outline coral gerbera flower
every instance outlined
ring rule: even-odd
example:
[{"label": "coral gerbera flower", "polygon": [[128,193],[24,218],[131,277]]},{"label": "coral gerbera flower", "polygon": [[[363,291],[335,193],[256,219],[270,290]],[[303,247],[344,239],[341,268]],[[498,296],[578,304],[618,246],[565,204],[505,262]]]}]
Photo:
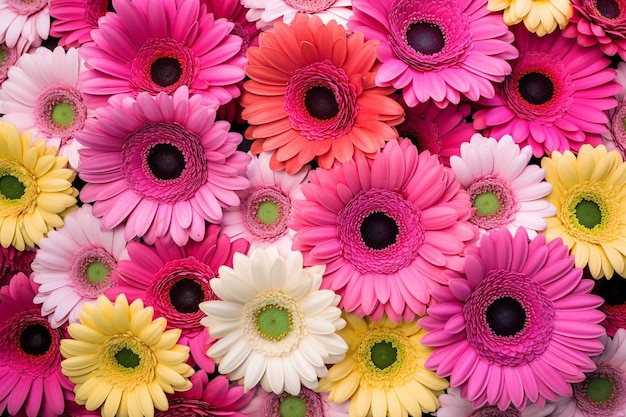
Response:
[{"label": "coral gerbera flower", "polygon": [[320,290],[324,266],[303,268],[300,252],[293,252],[285,258],[280,257],[276,248],[256,249],[250,256],[239,253],[234,254],[233,268],[222,266],[219,270],[219,277],[210,281],[213,291],[222,300],[212,300],[201,303],[200,307],[207,316],[200,321],[208,328],[211,337],[218,339],[206,353],[219,364],[218,370],[222,374],[227,374],[231,380],[238,380],[248,392],[259,383],[264,390],[278,394],[286,392],[292,395],[299,395],[302,386],[312,389],[317,387],[319,378],[327,375],[327,364],[335,363],[343,358],[347,348],[345,342],[335,333],[346,324],[337,305],[339,297],[330,290]]},{"label": "coral gerbera flower", "polygon": [[0,376],[0,413],[7,411],[9,415],[24,415],[28,417],[56,417],[64,412],[64,390],[71,390],[71,383],[61,372],[60,364],[62,359],[59,344],[64,335],[62,329],[52,329],[46,318],[41,316],[39,306],[35,305],[32,300],[37,291],[36,286],[24,273],[19,273],[11,279],[10,284],[0,289]]},{"label": "coral gerbera flower", "polygon": [[340,403],[350,401],[350,417],[383,416],[405,417],[409,414],[416,416],[435,411],[439,405],[438,397],[448,385],[448,381],[423,367],[423,363],[429,356],[432,350],[422,345],[421,341],[426,333],[415,321],[395,323],[385,317],[378,321],[373,321],[349,313],[345,315],[347,326],[338,332],[348,345],[349,349],[344,360],[330,367],[328,376],[321,379],[318,391],[329,391],[329,400]]},{"label": "coral gerbera flower", "polygon": [[181,332],[176,329],[166,330],[166,318],[153,318],[153,308],[144,306],[140,299],[129,305],[125,296],[121,295],[113,302],[101,295],[95,304],[85,303],[79,314],[79,323],[71,323],[67,329],[71,337],[60,341],[61,352],[66,359],[61,362],[61,370],[75,385],[74,390],[76,402],[91,411],[101,407],[102,417],[154,415],[154,408],[163,411],[168,410],[168,401],[165,393],[190,390],[193,384],[188,379],[195,371],[185,363],[189,354],[189,347],[176,344]]},{"label": "coral gerbera flower", "polygon": [[326,264],[327,268],[323,285],[341,296],[341,307],[362,316],[368,315],[378,321],[385,312],[393,321],[413,320],[416,315],[423,315],[430,300],[430,290],[446,283],[445,269],[462,270],[462,255],[468,242],[478,236],[476,228],[468,222],[472,212],[469,196],[455,179],[452,171],[441,164],[436,156],[426,151],[419,154],[410,141],[404,140],[399,144],[395,141],[389,142],[379,157],[371,161],[361,156],[344,164],[338,164],[330,170],[315,170],[309,174],[310,182],[300,187],[306,199],[294,201],[295,213],[291,227],[296,231],[293,248],[303,252],[306,265]]},{"label": "coral gerbera flower", "polygon": [[167,318],[168,328],[178,328],[182,332],[178,344],[189,346],[192,358],[199,367],[209,372],[214,372],[215,365],[211,359],[206,356],[206,351],[211,341],[205,327],[200,324],[200,319],[205,316],[199,308],[199,303],[217,298],[210,287],[209,280],[217,276],[218,268],[223,265],[232,266],[233,254],[237,252],[247,253],[248,242],[240,238],[231,243],[229,237],[220,233],[220,226],[210,225],[203,240],[199,242],[191,241],[181,248],[168,239],[157,239],[154,248],[138,242],[129,242],[128,249],[130,259],[121,261],[115,271],[116,286],[109,289],[106,294],[111,300],[120,294],[125,294],[129,300],[142,299],[146,306],[152,306],[157,317]]},{"label": "coral gerbera flower", "polygon": [[436,417],[551,417],[554,410],[555,406],[551,404],[547,404],[541,408],[537,407],[535,404],[529,403],[521,410],[511,407],[504,411],[502,411],[495,406],[487,405],[477,409],[473,406],[471,402],[461,396],[460,388],[455,387],[451,387],[446,390],[446,393],[439,396],[441,406],[436,413]]},{"label": "coral gerbera flower", "polygon": [[10,280],[19,272],[21,272],[28,276],[32,273],[31,263],[35,256],[36,252],[35,250],[27,249],[20,251],[12,246],[5,248],[0,246],[0,287],[2,287],[9,284]]},{"label": "coral gerbera flower", "polygon": [[0,43],[4,43],[11,48],[19,44],[23,45],[25,49],[41,46],[42,40],[48,38],[50,26],[49,0],[34,0],[30,1],[0,0],[0,16],[2,16],[2,22],[0,25]]},{"label": "coral gerbera flower", "polygon": [[587,143],[595,145],[601,143],[600,133],[606,130],[607,117],[605,110],[615,107],[617,103],[614,97],[622,88],[615,80],[615,69],[609,68],[610,60],[597,48],[585,48],[578,45],[575,40],[562,37],[559,32],[542,37],[530,33],[521,26],[515,26],[513,30],[520,57],[511,63],[513,71],[497,89],[495,97],[480,102],[487,107],[474,112],[474,127],[479,130],[484,129],[484,136],[499,137],[509,133],[520,146],[531,145],[534,156],[540,157],[553,151],[578,150],[582,144]]},{"label": "coral gerbera flower", "polygon": [[626,202],[626,163],[617,151],[609,151],[603,146],[583,145],[577,156],[569,151],[563,153],[553,152],[551,158],[546,157],[542,159],[541,164],[546,171],[546,180],[553,185],[553,190],[546,198],[557,210],[556,216],[546,219],[547,225],[545,233],[548,242],[559,237],[571,251],[577,267],[582,268],[588,265],[591,275],[596,279],[605,276],[610,279],[614,273],[622,275],[626,272],[626,242],[623,238],[626,234],[626,219],[623,213]]},{"label": "coral gerbera flower", "polygon": [[94,302],[108,288],[115,284],[112,275],[121,259],[127,258],[126,243],[123,226],[110,230],[101,231],[101,220],[92,216],[92,207],[85,203],[82,207],[66,216],[63,227],[52,231],[39,242],[39,248],[32,264],[34,281],[40,285],[33,302],[41,305],[41,314],[47,316],[53,328],[57,328],[67,321],[71,323],[78,321],[78,313],[85,302]]},{"label": "coral gerbera flower", "polygon": [[236,150],[242,135],[229,131],[230,126],[226,121],[215,121],[215,110],[202,104],[201,95],[195,94],[190,97],[188,90],[184,85],[171,96],[163,92],[154,97],[145,91],[136,97],[111,101],[111,106],[98,109],[97,121],[86,121],[85,130],[76,133],[77,140],[85,147],[80,150],[81,178],[88,183],[81,189],[81,199],[86,202],[94,202],[93,214],[102,218],[102,227],[109,230],[125,221],[125,238],[143,237],[150,245],[159,237],[170,236],[177,245],[184,246],[189,238],[198,241],[204,237],[206,220],[218,224],[222,217],[222,208],[240,204],[236,191],[249,187],[249,180],[239,175],[245,170],[250,158],[246,153]]},{"label": "coral gerbera flower", "polygon": [[490,404],[504,411],[511,406],[521,409],[531,402],[542,408],[546,400],[556,399],[557,395],[572,395],[571,384],[584,380],[584,373],[596,368],[590,357],[602,352],[602,343],[599,339],[605,332],[600,324],[604,315],[596,309],[602,302],[601,297],[588,293],[593,289],[594,280],[582,279],[582,270],[574,267],[574,261],[560,240],[547,243],[543,234],[530,241],[524,228],[519,228],[513,237],[508,229],[499,229],[483,237],[480,246],[467,251],[464,274],[450,279],[448,285],[434,290],[433,297],[437,302],[429,307],[428,316],[419,320],[420,325],[430,332],[423,338],[422,343],[435,349],[424,365],[436,371],[438,376],[449,377],[451,386],[460,387],[462,396],[472,401],[475,408]]},{"label": "coral gerbera flower", "polygon": [[487,6],[490,11],[503,11],[503,16],[504,22],[508,25],[514,25],[523,22],[527,31],[531,33],[535,33],[539,36],[544,36],[555,31],[558,28],[563,29],[568,23],[573,13],[572,2],[569,0],[553,0],[549,1],[537,0],[489,0]]},{"label": "coral gerbera flower", "polygon": [[4,247],[14,246],[19,250],[24,250],[26,246],[33,247],[53,228],[63,226],[63,216],[76,207],[76,197],[79,192],[71,186],[75,176],[74,171],[66,167],[67,161],[66,157],[56,156],[56,147],[47,147],[42,139],[31,144],[31,133],[20,135],[15,125],[0,121],[0,244]]},{"label": "coral gerbera flower", "polygon": [[58,44],[66,48],[75,47],[77,48],[93,39],[90,33],[92,29],[97,29],[99,18],[105,15],[108,10],[110,1],[108,0],[52,0],[50,3],[50,16],[53,17],[50,29],[50,36],[58,39]]},{"label": "coral gerbera flower", "polygon": [[385,0],[372,2],[368,0],[353,0],[354,15],[347,24],[352,31],[364,33],[365,39],[378,39],[377,56],[383,63],[376,76],[376,85],[391,86],[402,91],[405,102],[411,107],[431,99],[441,108],[450,103],[458,104],[462,95],[474,102],[481,97],[494,97],[494,83],[500,83],[512,69],[507,61],[518,56],[516,48],[512,46],[513,36],[500,17],[487,10],[487,0]]},{"label": "coral gerbera flower", "polygon": [[109,97],[113,95],[136,96],[137,92],[146,91],[153,95],[163,92],[171,94],[182,86],[187,86],[191,94],[200,94],[206,104],[216,100],[222,105],[241,94],[236,84],[244,78],[245,58],[240,53],[242,39],[230,33],[235,25],[225,19],[217,19],[197,0],[182,0],[154,3],[149,0],[113,0],[113,6],[116,12],[109,12],[99,20],[98,27],[90,33],[94,41],[81,46],[80,51],[88,70],[80,76],[79,82],[88,102],[94,106],[105,106]]},{"label": "coral gerbera flower", "polygon": [[244,410],[246,417],[337,417],[349,417],[349,401],[338,403],[329,400],[327,392],[321,393],[317,393],[303,386],[298,395],[292,395],[285,392],[277,394],[259,389],[255,391],[254,396]]},{"label": "coral gerbera flower", "polygon": [[[297,14],[291,25],[276,22],[275,33],[265,33],[259,40],[260,47],[249,47],[246,73],[251,79],[244,84],[245,91],[241,98],[242,116],[250,125],[245,134],[246,138],[254,141],[251,148],[253,153],[276,150],[271,159],[271,169],[276,170],[285,168],[292,175],[314,159],[322,168],[329,168],[335,160],[346,162],[357,152],[372,157],[378,155],[385,142],[397,137],[397,132],[391,127],[403,121],[403,108],[389,96],[394,88],[379,88],[373,83],[376,72],[375,42],[363,42],[363,34],[356,33],[347,37],[345,28],[332,21],[324,25],[319,17]],[[343,45],[336,48],[328,48],[330,44]]]},{"label": "coral gerbera flower", "polygon": [[532,239],[538,231],[543,231],[546,227],[544,218],[556,215],[556,210],[544,197],[552,190],[552,186],[544,181],[545,171],[535,164],[528,164],[533,153],[529,145],[521,149],[513,141],[510,135],[506,135],[498,140],[475,134],[469,142],[461,145],[460,156],[452,156],[450,162],[457,179],[468,192],[473,206],[476,210],[470,220],[483,234],[490,230],[506,227],[513,233],[519,227],[524,227]]},{"label": "coral gerbera flower", "polygon": [[318,16],[326,25],[329,21],[334,20],[339,24],[346,27],[349,18],[352,14],[352,0],[242,0],[242,4],[249,9],[246,15],[249,21],[256,23],[257,27],[265,31],[271,31],[274,25],[277,21],[281,21],[287,24],[291,24],[296,14],[300,13]]},{"label": "coral gerbera flower", "polygon": [[617,73],[615,80],[623,89],[615,95],[617,102],[617,106],[607,110],[608,120],[606,128],[601,134],[604,144],[609,151],[616,150],[621,154],[623,158],[626,158],[626,62],[619,62],[616,69]]}]

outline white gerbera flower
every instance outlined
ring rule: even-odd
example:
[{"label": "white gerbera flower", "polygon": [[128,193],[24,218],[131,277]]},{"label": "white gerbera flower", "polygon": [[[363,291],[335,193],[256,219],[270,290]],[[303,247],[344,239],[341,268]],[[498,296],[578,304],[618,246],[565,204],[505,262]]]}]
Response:
[{"label": "white gerbera flower", "polygon": [[234,255],[233,268],[223,266],[219,268],[219,277],[210,281],[213,292],[222,299],[202,302],[199,306],[207,316],[200,322],[209,329],[211,337],[218,339],[206,353],[219,365],[218,372],[228,375],[229,379],[243,383],[245,390],[253,389],[259,382],[264,390],[278,394],[285,391],[293,395],[298,395],[302,385],[312,390],[318,386],[318,378],[326,376],[328,372],[326,365],[338,362],[344,357],[347,347],[346,342],[335,332],[345,326],[338,304],[340,298],[333,291],[320,289],[325,266],[303,267],[302,253],[295,251],[285,258],[281,258],[276,248],[256,249],[248,256],[238,253]]}]

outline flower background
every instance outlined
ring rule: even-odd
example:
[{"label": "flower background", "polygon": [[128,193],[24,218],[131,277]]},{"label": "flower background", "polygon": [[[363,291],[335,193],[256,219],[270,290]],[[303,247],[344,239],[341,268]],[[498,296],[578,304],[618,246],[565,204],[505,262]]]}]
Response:
[{"label": "flower background", "polygon": [[626,0],[104,0],[0,0],[0,375],[1,416],[146,416],[321,417],[516,416],[531,417],[626,416]]}]

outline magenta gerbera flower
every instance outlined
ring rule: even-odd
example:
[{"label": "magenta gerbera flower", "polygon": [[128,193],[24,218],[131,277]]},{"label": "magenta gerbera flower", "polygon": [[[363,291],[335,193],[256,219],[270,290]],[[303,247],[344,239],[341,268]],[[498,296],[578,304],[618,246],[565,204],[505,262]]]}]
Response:
[{"label": "magenta gerbera flower", "polygon": [[572,396],[571,384],[584,380],[586,372],[594,370],[595,366],[590,357],[602,352],[603,346],[599,338],[606,333],[600,324],[604,316],[597,308],[602,302],[601,298],[590,293],[594,284],[593,280],[582,279],[582,270],[574,267],[574,258],[568,255],[568,248],[558,239],[546,243],[544,234],[529,241],[525,228],[519,228],[514,236],[506,229],[500,229],[482,237],[481,246],[468,250],[465,263],[465,275],[450,279],[447,287],[439,287],[432,292],[436,303],[428,308],[428,316],[419,320],[420,325],[430,332],[421,341],[434,349],[425,366],[436,371],[439,376],[449,376],[451,386],[460,387],[462,396],[470,400],[476,408],[489,404],[505,411],[510,405],[522,409],[530,402],[535,403],[541,408],[547,400],[554,400],[559,395]]},{"label": "magenta gerbera flower", "polygon": [[531,145],[534,155],[538,157],[556,150],[560,152],[571,149],[576,152],[585,142],[594,145],[602,143],[600,134],[606,130],[607,116],[605,111],[617,105],[614,95],[620,92],[621,86],[615,82],[615,70],[608,68],[610,61],[599,48],[583,48],[573,39],[564,38],[557,32],[541,37],[528,32],[523,26],[514,26],[515,41],[521,56],[512,62],[513,71],[497,89],[495,97],[481,101],[486,107],[474,113],[474,128],[484,129],[484,136],[499,137],[509,133],[520,146]]},{"label": "magenta gerbera flower", "polygon": [[191,241],[181,248],[166,239],[157,239],[154,247],[131,241],[128,246],[129,260],[120,261],[114,275],[118,285],[107,290],[106,295],[113,300],[120,294],[126,294],[128,300],[142,299],[146,306],[152,306],[156,317],[166,317],[168,328],[180,329],[182,333],[178,343],[189,346],[192,358],[203,369],[213,373],[215,365],[206,354],[209,343],[208,333],[200,322],[204,315],[198,306],[200,302],[216,299],[209,284],[210,279],[216,277],[218,268],[223,265],[232,266],[232,260],[235,252],[247,253],[249,243],[240,238],[231,243],[228,236],[219,234],[220,230],[219,225],[210,225],[202,242]]},{"label": "magenta gerbera flower", "polygon": [[241,175],[250,160],[250,156],[236,149],[242,138],[240,134],[229,131],[230,125],[224,121],[215,121],[215,110],[202,104],[200,95],[189,96],[188,88],[184,86],[170,96],[163,92],[154,97],[145,91],[136,97],[111,101],[111,107],[99,109],[96,122],[86,124],[83,131],[77,132],[76,138],[85,148],[80,150],[81,178],[88,183],[81,189],[81,199],[86,202],[94,202],[93,214],[103,218],[102,227],[108,230],[126,221],[125,234],[127,240],[141,236],[151,245],[157,237],[170,236],[176,244],[183,246],[189,238],[198,241],[204,238],[206,220],[218,224],[222,217],[222,208],[240,204],[236,191],[249,187],[249,181]]},{"label": "magenta gerbera flower", "polygon": [[41,316],[39,306],[35,305],[32,300],[37,291],[36,285],[21,272],[11,279],[10,285],[0,288],[0,376],[0,412],[8,412],[9,416],[20,413],[29,417],[56,417],[64,412],[64,390],[72,390],[72,384],[61,372],[60,340],[65,336],[61,329],[52,329],[47,319]]},{"label": "magenta gerbera flower", "polygon": [[236,83],[243,79],[246,60],[240,53],[242,39],[230,33],[235,25],[225,19],[217,19],[197,0],[183,0],[156,2],[148,0],[114,0],[113,5],[116,12],[107,13],[99,22],[99,27],[90,33],[94,41],[82,46],[81,53],[89,69],[79,80],[88,98],[100,106],[104,106],[108,97],[118,94],[133,96],[144,90],[155,96],[159,91],[171,94],[180,86],[187,85],[191,93],[200,94],[206,103],[216,100],[222,105],[241,94]]},{"label": "magenta gerbera flower", "polygon": [[511,71],[511,67],[507,61],[518,56],[517,50],[511,44],[513,36],[499,14],[494,14],[487,9],[487,0],[455,0],[385,0],[372,2],[368,0],[353,0],[354,15],[349,20],[348,27],[356,32],[363,32],[367,40],[378,39],[377,55],[383,64],[376,77],[377,85],[394,87],[402,90],[404,99],[409,106],[432,99],[442,108],[449,103],[458,104],[462,95],[475,102],[481,97],[494,97],[494,83],[501,82]]},{"label": "magenta gerbera flower", "polygon": [[32,269],[30,264],[35,256],[36,251],[29,248],[22,251],[18,250],[13,246],[6,248],[0,246],[0,287],[2,287],[9,284],[10,280],[19,272],[21,272],[28,276],[32,273]]},{"label": "magenta gerbera flower", "polygon": [[87,42],[92,40],[90,32],[98,27],[99,18],[105,15],[108,10],[109,4],[109,0],[50,0],[50,16],[53,18],[50,29],[50,34],[52,37],[59,38],[58,44],[66,48],[73,47],[78,47]]},{"label": "magenta gerbera flower", "polygon": [[389,142],[380,155],[372,161],[361,156],[343,164],[337,164],[330,170],[317,170],[310,173],[310,183],[300,186],[306,200],[294,200],[294,219],[291,226],[296,232],[292,249],[302,251],[307,265],[327,264],[322,286],[333,290],[342,296],[340,306],[361,316],[369,315],[377,322],[385,312],[394,321],[413,320],[416,315],[423,315],[431,299],[429,291],[447,282],[443,271],[447,269],[460,270],[463,264],[462,257],[466,244],[477,236],[477,230],[468,221],[472,211],[468,195],[454,178],[454,173],[439,162],[437,156],[426,151],[419,154],[409,140]]}]

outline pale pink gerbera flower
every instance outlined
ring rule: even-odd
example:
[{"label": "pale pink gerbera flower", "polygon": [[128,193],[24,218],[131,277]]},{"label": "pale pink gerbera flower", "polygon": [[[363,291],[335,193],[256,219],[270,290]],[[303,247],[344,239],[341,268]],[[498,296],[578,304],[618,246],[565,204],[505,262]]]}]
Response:
[{"label": "pale pink gerbera flower", "polygon": [[131,241],[128,246],[129,259],[119,263],[114,275],[118,285],[109,289],[105,294],[111,299],[115,299],[120,294],[126,294],[128,300],[142,299],[146,306],[152,306],[156,317],[163,317],[167,319],[168,328],[180,329],[182,333],[178,343],[190,347],[191,355],[196,364],[205,370],[212,373],[216,364],[205,354],[211,342],[204,326],[199,323],[204,314],[199,310],[199,303],[216,298],[208,282],[216,276],[220,265],[232,266],[234,252],[248,253],[248,242],[240,238],[231,243],[227,235],[220,234],[219,225],[210,225],[204,239],[200,242],[191,241],[181,248],[168,239],[157,239],[154,247]]},{"label": "pale pink gerbera flower", "polygon": [[33,54],[25,54],[18,60],[17,65],[9,70],[8,78],[2,85],[0,92],[0,111],[4,114],[3,119],[16,125],[20,131],[33,130],[35,137],[45,139],[47,146],[55,146],[58,150],[58,154],[67,157],[71,167],[77,170],[79,157],[78,153],[79,145],[75,138],[75,133],[84,127],[85,120],[95,118],[95,111],[86,106],[81,92],[77,86],[77,80],[84,67],[77,49],[72,48],[67,51],[59,46],[52,51],[46,48],[38,48]]},{"label": "pale pink gerbera flower", "polygon": [[8,75],[9,70],[16,64],[20,56],[26,52],[26,45],[18,45],[14,47],[9,47],[4,43],[0,43],[0,85],[5,81]]},{"label": "pale pink gerbera flower", "polygon": [[484,136],[499,137],[509,133],[520,146],[531,145],[535,157],[556,151],[563,152],[570,149],[576,153],[585,142],[594,145],[601,144],[600,133],[605,132],[608,119],[605,111],[616,106],[617,102],[613,96],[621,91],[621,86],[615,82],[615,70],[609,68],[610,60],[604,56],[599,48],[585,48],[578,45],[574,39],[565,38],[557,32],[541,37],[528,32],[524,26],[514,26],[515,41],[521,56],[512,62],[513,71],[498,89],[495,97],[481,101],[487,107],[474,113],[474,128],[484,129]]},{"label": "pale pink gerbera flower", "polygon": [[303,251],[306,265],[327,264],[323,287],[331,289],[341,296],[341,307],[360,316],[370,315],[374,321],[380,320],[384,312],[395,322],[414,320],[416,315],[423,315],[431,299],[430,290],[448,282],[443,271],[448,269],[461,270],[463,265],[462,255],[468,242],[476,237],[477,231],[468,221],[471,214],[471,204],[467,193],[461,189],[451,170],[439,163],[437,156],[426,151],[419,154],[409,140],[389,142],[379,156],[373,160],[358,156],[345,164],[337,164],[330,170],[315,170],[309,174],[310,183],[303,184],[301,189],[306,199],[294,201],[294,219],[291,226],[296,232],[293,249]]},{"label": "pale pink gerbera flower", "polygon": [[285,392],[278,394],[271,392],[267,392],[259,388],[254,392],[254,396],[243,410],[247,417],[282,417],[286,416],[319,417],[348,417],[350,400],[339,403],[332,402],[328,398],[328,392],[317,393],[303,386],[298,395],[291,395]]},{"label": "pale pink gerbera flower", "polygon": [[0,30],[0,43],[5,43],[9,47],[14,47],[19,44],[24,44],[26,49],[31,46],[37,47],[41,44],[43,39],[47,39],[49,35],[50,24],[49,5],[49,0],[31,0],[27,1],[19,0],[0,0]]},{"label": "pale pink gerbera flower", "polygon": [[61,372],[61,363],[60,342],[64,335],[61,329],[53,329],[46,318],[41,316],[39,307],[32,300],[37,291],[35,283],[31,281],[22,273],[18,273],[11,281],[10,285],[0,288],[0,376],[0,413],[8,412],[9,416],[20,413],[28,417],[55,417],[62,414],[65,408],[64,391],[71,390],[72,384]]},{"label": "pale pink gerbera flower", "polygon": [[109,0],[50,0],[50,15],[53,19],[50,29],[50,34],[52,37],[59,38],[58,44],[66,48],[73,47],[78,47],[87,42],[92,40],[90,32],[98,27],[99,18],[105,15],[109,6]]},{"label": "pale pink gerbera flower", "polygon": [[614,80],[623,88],[615,96],[618,105],[607,110],[608,120],[606,127],[601,134],[604,144],[609,151],[616,150],[621,154],[622,158],[626,158],[626,62],[620,62],[617,66],[617,74]]},{"label": "pale pink gerbera flower", "polygon": [[477,409],[473,406],[472,402],[462,396],[459,388],[453,387],[449,387],[446,392],[438,397],[440,402],[440,407],[436,412],[436,417],[549,417],[554,409],[554,405],[547,405],[541,408],[538,407],[534,404],[528,404],[521,411],[512,406],[503,411],[494,406],[486,405]]},{"label": "pale pink gerbera flower", "polygon": [[100,19],[98,28],[90,32],[94,41],[81,46],[81,53],[89,70],[82,74],[79,81],[88,98],[99,106],[105,106],[108,97],[118,94],[134,96],[139,92],[146,91],[153,95],[163,92],[171,94],[181,86],[187,86],[192,94],[200,94],[206,104],[216,100],[222,105],[241,94],[236,84],[244,78],[245,57],[240,54],[242,39],[230,33],[235,25],[225,19],[217,19],[197,0],[154,1],[146,0],[113,0],[114,12],[110,12]]},{"label": "pale pink gerbera flower", "polygon": [[205,237],[205,220],[216,224],[222,220],[222,208],[240,204],[236,191],[249,187],[249,181],[242,175],[251,157],[236,149],[242,138],[240,134],[229,131],[230,123],[215,120],[215,110],[202,104],[202,97],[197,94],[190,96],[187,87],[183,86],[170,96],[163,92],[154,97],[145,91],[135,98],[111,100],[111,106],[98,109],[97,120],[87,122],[84,130],[77,133],[77,140],[85,147],[80,151],[81,177],[87,183],[81,191],[81,200],[94,203],[93,214],[102,218],[102,227],[108,230],[126,221],[125,236],[127,240],[141,236],[151,245],[158,237],[170,236],[177,245],[185,245],[189,238],[198,241]]},{"label": "pale pink gerbera flower", "polygon": [[284,171],[273,171],[270,167],[271,152],[263,152],[257,157],[253,156],[245,174],[251,184],[249,188],[240,192],[241,205],[225,209],[221,225],[223,233],[235,238],[244,238],[249,241],[251,245],[250,250],[262,247],[275,246],[284,257],[290,252],[295,232],[289,225],[293,217],[293,201],[301,196],[300,185],[308,179],[309,167],[305,166],[294,174],[289,175]]},{"label": "pale pink gerbera flower", "polygon": [[334,19],[339,24],[346,27],[349,18],[352,14],[352,0],[241,0],[243,5],[249,9],[246,16],[249,21],[255,22],[258,28],[265,31],[271,31],[275,22],[280,21],[289,24],[292,22],[296,14],[301,13],[312,15],[317,15],[325,24]]},{"label": "pale pink gerbera flower", "polygon": [[39,242],[39,248],[32,264],[33,272],[32,278],[39,286],[34,302],[41,305],[41,314],[47,317],[54,329],[68,321],[73,324],[78,321],[78,313],[86,302],[94,303],[105,290],[114,285],[113,273],[121,259],[127,258],[126,243],[122,226],[106,231],[101,230],[101,221],[92,215],[92,207],[87,204],[66,216],[63,227],[52,231]]},{"label": "pale pink gerbera flower", "polygon": [[502,20],[501,16],[487,10],[487,0],[383,0],[379,1],[353,0],[354,15],[347,24],[354,32],[363,32],[367,40],[378,39],[377,56],[383,64],[376,76],[376,84],[382,86],[392,86],[402,91],[405,102],[410,106],[432,99],[442,108],[451,103],[458,104],[462,95],[475,102],[481,97],[494,97],[494,83],[500,83],[511,71],[511,67],[507,61],[518,56],[517,50],[511,44],[514,37]]},{"label": "pale pink gerbera flower", "polygon": [[469,194],[472,206],[476,209],[470,220],[483,234],[488,231],[504,227],[514,233],[517,228],[524,227],[532,239],[538,232],[546,229],[546,223],[544,218],[556,215],[556,209],[545,198],[552,190],[552,185],[545,181],[545,171],[536,164],[529,164],[532,154],[531,146],[527,146],[522,149],[514,143],[510,135],[506,135],[498,140],[475,134],[469,142],[461,145],[460,156],[451,156],[450,163],[457,179]]}]

